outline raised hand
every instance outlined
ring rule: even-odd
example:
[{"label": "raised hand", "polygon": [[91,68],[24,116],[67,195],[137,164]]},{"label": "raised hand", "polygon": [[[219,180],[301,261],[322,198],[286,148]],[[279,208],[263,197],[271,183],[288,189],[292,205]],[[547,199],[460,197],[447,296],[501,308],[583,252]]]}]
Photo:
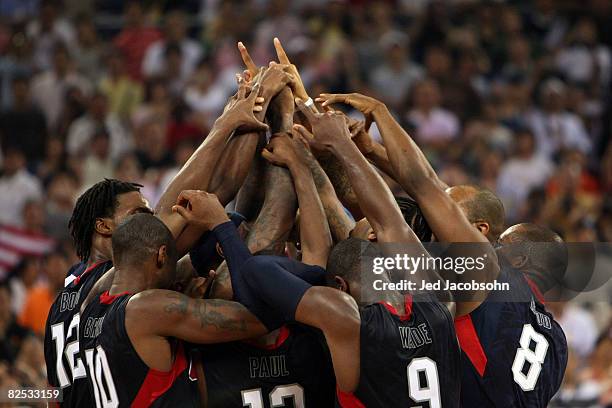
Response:
[{"label": "raised hand", "polygon": [[249,54],[247,49],[242,42],[238,42],[238,47],[241,57],[246,68],[243,75],[247,83],[256,76],[259,70],[257,66],[253,61]]},{"label": "raised hand", "polygon": [[316,101],[321,103],[323,107],[328,107],[335,103],[341,103],[349,105],[358,110],[364,115],[366,121],[365,125],[365,129],[368,130],[373,120],[372,115],[376,110],[385,108],[385,105],[381,102],[373,98],[358,93],[344,94],[325,94],[320,94]]},{"label": "raised hand", "polygon": [[319,150],[331,150],[339,143],[350,141],[351,137],[344,114],[330,111],[323,113],[316,112],[313,104],[307,107],[301,99],[296,98],[296,104],[301,112],[303,113],[310,123],[312,128],[312,135],[303,126],[299,125],[295,127],[298,132],[307,139],[310,145]]},{"label": "raised hand", "polygon": [[288,73],[293,76],[295,81],[293,85],[293,90],[296,97],[306,100],[309,98],[302,81],[296,66],[291,63],[285,52],[279,39],[274,37],[274,45],[277,55],[279,63],[285,65]]},{"label": "raised hand", "polygon": [[305,159],[302,154],[305,147],[300,135],[297,133],[285,133],[274,136],[262,152],[262,156],[271,163],[280,166],[289,167],[300,164],[306,164]]},{"label": "raised hand", "polygon": [[185,190],[180,193],[177,199],[176,205],[172,206],[172,211],[179,214],[190,224],[197,225],[207,230],[212,230],[218,225],[228,221],[229,219],[224,208],[220,203],[216,195],[200,190]]},{"label": "raised hand", "polygon": [[286,86],[294,87],[295,79],[293,75],[287,72],[287,66],[283,64],[278,64],[272,61],[269,66],[261,73],[261,78],[259,81],[266,91],[266,97],[270,98],[275,96]]},{"label": "raised hand", "polygon": [[[262,112],[262,104],[266,98],[258,97],[261,87],[258,83],[251,87],[247,83],[242,83],[239,88],[237,94],[230,100],[225,108],[223,113],[219,119],[233,129],[239,129],[245,131],[264,131],[268,129],[267,125],[256,118],[254,112]],[[247,96],[249,89],[250,93]]]}]

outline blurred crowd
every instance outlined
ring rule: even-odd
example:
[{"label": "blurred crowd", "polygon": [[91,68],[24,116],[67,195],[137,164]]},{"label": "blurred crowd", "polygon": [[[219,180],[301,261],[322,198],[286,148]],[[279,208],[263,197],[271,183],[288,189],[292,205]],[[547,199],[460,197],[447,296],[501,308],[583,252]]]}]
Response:
[{"label": "blurred crowd", "polygon": [[[235,42],[243,41],[259,65],[273,59],[272,37],[279,37],[313,98],[321,92],[361,92],[382,99],[423,148],[440,176],[450,185],[472,183],[487,186],[501,197],[506,207],[508,226],[518,221],[545,224],[571,242],[612,242],[612,145],[610,141],[612,117],[612,4],[609,0],[555,1],[398,0],[394,1],[264,0],[107,1],[85,0],[1,0],[0,5],[0,283],[0,389],[16,384],[42,386],[46,383],[40,338],[48,309],[75,257],[66,226],[77,196],[104,176],[139,182],[153,206],[168,183],[206,135],[236,87],[235,74],[243,70]],[[608,295],[602,302],[573,303],[555,308],[573,351],[565,383],[555,406],[605,406],[612,403],[612,330]]]}]

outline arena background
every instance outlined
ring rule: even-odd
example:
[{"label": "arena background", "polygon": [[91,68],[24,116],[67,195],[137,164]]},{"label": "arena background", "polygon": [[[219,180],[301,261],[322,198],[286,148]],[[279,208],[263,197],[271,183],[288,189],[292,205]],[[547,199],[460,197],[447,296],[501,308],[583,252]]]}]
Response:
[{"label": "arena background", "polygon": [[[396,1],[237,1],[207,0],[126,2],[118,0],[0,0],[0,138],[1,142],[0,223],[0,388],[20,386],[44,387],[46,383],[41,337],[49,306],[62,285],[68,266],[77,261],[66,226],[78,194],[105,176],[143,183],[145,195],[153,206],[166,185],[206,135],[230,95],[235,92],[235,73],[243,71],[235,42],[243,40],[259,65],[273,59],[272,37],[279,36],[310,93],[356,91],[376,96],[386,103],[423,148],[443,180],[450,184],[476,183],[494,190],[505,202],[508,226],[519,221],[543,224],[558,232],[568,242],[612,242],[612,153],[611,134],[612,4],[609,0],[553,1],[400,0]],[[582,295],[570,303],[549,305],[566,332],[571,352],[565,382],[552,407],[612,407],[612,344],[611,291]],[[600,261],[612,269],[612,254],[603,251]]]}]

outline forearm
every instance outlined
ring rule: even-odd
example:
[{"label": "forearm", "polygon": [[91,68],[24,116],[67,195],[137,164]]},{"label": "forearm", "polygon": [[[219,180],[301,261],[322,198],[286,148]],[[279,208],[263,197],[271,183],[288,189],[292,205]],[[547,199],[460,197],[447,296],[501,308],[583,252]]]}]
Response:
[{"label": "forearm", "polygon": [[328,177],[334,189],[336,195],[340,201],[351,213],[356,219],[361,218],[363,214],[356,195],[342,163],[338,158],[332,155],[328,155],[319,159],[319,162],[322,168]]},{"label": "forearm", "polygon": [[389,160],[385,147],[378,143],[373,142],[372,150],[365,155],[373,164],[385,173],[390,176],[394,176],[394,171]]},{"label": "forearm", "polygon": [[369,221],[380,240],[385,241],[397,242],[405,237],[409,230],[402,216],[398,206],[392,194],[380,176],[373,168],[353,143],[346,141],[339,141],[332,146],[333,153],[342,163],[364,215]]},{"label": "forearm", "polygon": [[249,233],[246,242],[251,252],[256,253],[265,250],[270,251],[277,255],[281,255],[284,250],[284,245],[293,227],[297,205],[297,201],[291,176],[287,169],[267,163],[265,170],[265,199],[260,212]]},{"label": "forearm", "polygon": [[258,133],[249,133],[236,136],[230,140],[226,147],[213,172],[212,179],[210,183],[209,191],[217,195],[222,205],[227,205],[236,195],[248,175],[254,155],[256,151],[260,134]]},{"label": "forearm", "polygon": [[404,189],[409,194],[418,201],[419,191],[419,187],[426,183],[434,184],[443,190],[447,187],[438,177],[434,170],[421,150],[412,139],[396,121],[386,107],[382,104],[379,108],[374,110],[373,116],[380,131],[386,150],[394,178]]},{"label": "forearm", "polygon": [[319,195],[328,223],[330,231],[335,242],[339,242],[349,237],[350,231],[354,228],[355,224],[353,220],[349,217],[337,196],[333,186],[327,175],[319,163],[309,151],[308,153],[309,167]]},{"label": "forearm", "polygon": [[[221,203],[225,205],[233,200],[246,179],[259,143],[261,132],[251,132],[235,136],[227,145],[222,156],[213,172],[209,190],[217,195]],[[263,95],[264,101],[261,111],[254,114],[257,120],[263,121],[270,106],[273,95],[267,93],[265,88],[263,88]]]},{"label": "forearm", "polygon": [[324,268],[326,267],[327,260],[332,244],[328,223],[310,170],[306,165],[295,163],[289,166],[294,183],[299,204],[300,212],[300,239],[302,250],[302,262],[307,264],[318,265]]}]

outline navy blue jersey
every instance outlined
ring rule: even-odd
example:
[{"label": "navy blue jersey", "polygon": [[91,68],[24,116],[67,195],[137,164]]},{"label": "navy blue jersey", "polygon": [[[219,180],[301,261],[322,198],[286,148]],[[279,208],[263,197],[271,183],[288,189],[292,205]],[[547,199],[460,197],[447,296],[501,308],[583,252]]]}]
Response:
[{"label": "navy blue jersey", "polygon": [[330,356],[321,333],[311,328],[297,325],[282,326],[275,344],[265,347],[246,342],[234,342],[200,347],[202,358],[209,408],[230,408],[234,407],[269,408],[277,407],[294,408],[325,408],[334,406],[335,396],[335,380]]},{"label": "navy blue jersey", "polygon": [[541,296],[535,285],[530,284],[522,272],[506,267],[502,267],[498,281],[510,283],[511,295],[500,292],[491,292],[485,301],[478,308],[468,315],[457,318],[455,324],[462,351],[462,380],[461,401],[463,407],[514,407],[545,408],[560,386],[567,363],[567,343],[562,329],[545,308],[541,300]]},{"label": "navy blue jersey", "polygon": [[125,328],[126,307],[132,295],[127,293],[118,295],[109,295],[108,291],[93,299],[82,312],[79,334],[80,354],[85,364],[89,389],[95,402],[90,406],[99,408],[108,407],[199,407],[199,399],[196,378],[190,378],[189,373],[191,365],[185,354],[183,342],[171,339],[174,361],[170,371],[164,372],[149,368],[141,359],[134,348]]},{"label": "navy blue jersey", "polygon": [[88,268],[85,263],[80,263],[73,266],[70,270],[66,279],[66,286],[59,294],[50,309],[46,324],[44,346],[44,351],[49,385],[63,388],[63,407],[78,407],[89,406],[93,403],[89,396],[85,376],[85,370],[83,362],[78,355],[79,351],[78,334],[80,318],[79,313],[81,305],[94,285],[102,275],[112,267],[111,261],[94,264]]},{"label": "navy blue jersey", "polygon": [[430,298],[414,298],[407,296],[405,314],[401,317],[389,304],[373,304],[360,309],[361,324],[360,347],[360,378],[358,387],[353,394],[338,392],[339,405],[344,408],[404,408],[409,407],[446,408],[459,407],[460,377],[460,353],[451,315],[444,305]]}]

